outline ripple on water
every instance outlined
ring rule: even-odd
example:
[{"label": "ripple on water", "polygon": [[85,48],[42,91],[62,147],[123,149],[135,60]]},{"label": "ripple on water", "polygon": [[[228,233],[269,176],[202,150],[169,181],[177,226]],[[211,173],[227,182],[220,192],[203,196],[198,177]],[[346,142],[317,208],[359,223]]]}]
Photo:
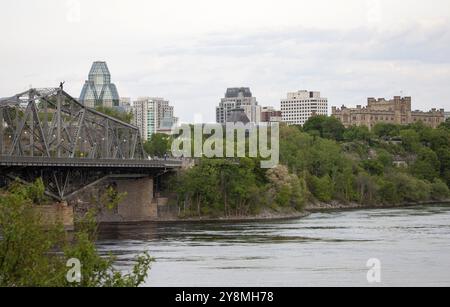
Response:
[{"label": "ripple on water", "polygon": [[244,223],[209,223],[158,225],[143,225],[111,228],[100,234],[99,248],[103,253],[111,252],[119,257],[118,267],[129,268],[137,254],[147,251],[156,258],[148,283],[152,286],[217,286],[252,285],[256,282],[258,286],[303,285],[314,286],[355,285],[366,286],[367,259],[376,257],[382,261],[383,273],[383,285],[450,285],[450,206],[419,206],[410,208],[340,211],[315,213],[303,219],[287,221]]}]

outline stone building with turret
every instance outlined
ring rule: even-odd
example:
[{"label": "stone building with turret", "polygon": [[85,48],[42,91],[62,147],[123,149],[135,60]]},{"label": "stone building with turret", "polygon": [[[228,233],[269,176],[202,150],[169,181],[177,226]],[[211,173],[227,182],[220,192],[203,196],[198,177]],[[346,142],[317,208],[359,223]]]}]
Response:
[{"label": "stone building with turret", "polygon": [[332,116],[336,117],[343,123],[345,127],[356,126],[367,126],[370,130],[378,123],[388,123],[400,125],[405,125],[421,121],[426,125],[435,128],[445,121],[444,109],[433,109],[427,112],[419,111],[412,111],[411,97],[404,97],[396,96],[390,100],[383,98],[376,99],[374,98],[368,98],[368,103],[366,107],[359,105],[355,108],[347,108],[345,105],[340,108],[334,107],[332,109]]}]

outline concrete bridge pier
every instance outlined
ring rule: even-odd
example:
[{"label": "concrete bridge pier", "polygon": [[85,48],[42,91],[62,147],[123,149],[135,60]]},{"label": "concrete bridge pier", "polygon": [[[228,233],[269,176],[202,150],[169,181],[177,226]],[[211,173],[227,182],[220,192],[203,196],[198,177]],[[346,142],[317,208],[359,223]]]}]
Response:
[{"label": "concrete bridge pier", "polygon": [[115,187],[118,193],[126,193],[126,195],[117,208],[111,210],[103,210],[99,217],[99,222],[139,222],[152,220],[156,220],[158,217],[157,203],[154,197],[154,179],[151,177],[142,177],[144,178],[116,179],[110,179],[109,184]]},{"label": "concrete bridge pier", "polygon": [[[114,178],[110,178],[91,186],[77,194],[67,202],[61,202],[50,205],[35,207],[49,226],[55,223],[62,223],[69,230],[74,229],[74,224],[77,217],[82,217],[90,209],[95,205],[100,210],[97,217],[98,223],[130,223],[137,222],[156,221],[160,217],[158,213],[158,205],[163,207],[167,205],[167,198],[155,198],[155,179],[150,176],[142,176],[133,178],[126,177]],[[107,208],[105,204],[101,204],[101,199],[108,187],[112,187],[119,193],[123,193],[126,195],[116,208]]]}]

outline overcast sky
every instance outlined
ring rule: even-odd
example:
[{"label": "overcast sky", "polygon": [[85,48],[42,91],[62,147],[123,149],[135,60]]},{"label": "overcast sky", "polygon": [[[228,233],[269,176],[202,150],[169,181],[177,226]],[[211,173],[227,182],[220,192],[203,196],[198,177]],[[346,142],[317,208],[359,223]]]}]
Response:
[{"label": "overcast sky", "polygon": [[412,96],[414,109],[445,108],[450,110],[450,0],[225,0],[1,0],[0,8],[0,96],[10,96],[30,87],[55,87],[64,79],[68,93],[78,97],[93,60],[107,61],[120,95],[124,97],[161,96],[171,100],[181,121],[193,121],[196,114],[201,114],[204,121],[214,121],[216,106],[228,87],[249,86],[261,105],[278,105],[287,92],[304,89],[321,91],[332,106],[364,104],[368,97]]}]

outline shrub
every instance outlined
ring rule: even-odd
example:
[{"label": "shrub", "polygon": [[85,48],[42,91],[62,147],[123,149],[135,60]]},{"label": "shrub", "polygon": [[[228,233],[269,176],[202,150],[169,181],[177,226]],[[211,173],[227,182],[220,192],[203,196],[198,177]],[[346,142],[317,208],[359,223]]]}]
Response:
[{"label": "shrub", "polygon": [[[96,225],[94,212],[90,212],[81,222],[73,240],[69,240],[66,233],[61,225],[45,226],[34,207],[34,201],[43,198],[42,182],[38,181],[32,186],[23,186],[15,183],[9,192],[0,193],[0,234],[2,238],[0,242],[0,287],[71,287],[75,286],[88,287],[136,287],[143,283],[147,276],[153,259],[146,254],[138,258],[132,274],[125,275],[115,269],[113,265],[115,260],[113,256],[101,257],[96,250],[95,243]],[[69,270],[66,266],[67,260],[77,258],[81,265],[81,283],[69,283],[66,277]]]},{"label": "shrub", "polygon": [[364,169],[372,175],[382,175],[384,171],[384,166],[379,161],[375,160],[366,160],[361,163]]},{"label": "shrub", "polygon": [[414,202],[429,200],[431,193],[431,184],[425,181],[420,180],[411,176],[411,175],[404,173],[393,173],[388,176],[388,180],[395,184],[399,201]]},{"label": "shrub", "polygon": [[310,176],[308,182],[308,186],[312,194],[320,201],[325,202],[329,202],[332,200],[333,192],[333,184],[331,179],[328,175],[321,178],[319,178],[315,176]]},{"label": "shrub", "polygon": [[447,185],[443,181],[439,179],[435,179],[432,184],[431,188],[432,190],[431,195],[433,199],[438,200],[445,200],[449,198],[450,196],[450,191]]},{"label": "shrub", "polygon": [[415,162],[410,168],[412,174],[416,177],[420,179],[427,180],[431,182],[440,175],[440,163],[438,158],[435,152],[428,148],[423,147],[418,153],[418,156]]}]

